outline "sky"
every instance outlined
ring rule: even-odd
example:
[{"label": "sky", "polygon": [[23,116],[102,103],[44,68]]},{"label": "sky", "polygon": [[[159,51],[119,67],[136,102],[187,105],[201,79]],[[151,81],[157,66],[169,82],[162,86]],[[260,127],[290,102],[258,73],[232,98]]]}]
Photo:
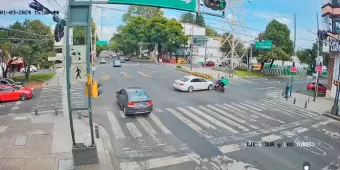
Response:
[{"label": "sky", "polygon": [[[267,24],[272,20],[275,19],[287,25],[291,32],[291,39],[294,40],[294,12],[296,15],[296,49],[311,48],[312,44],[316,41],[317,23],[317,13],[321,30],[323,25],[323,20],[321,16],[321,12],[322,0],[225,0],[228,2],[239,2],[238,9],[236,10],[234,19],[235,23],[234,29],[239,38],[247,42],[251,42],[257,37],[259,33],[264,32]],[[97,28],[97,33],[100,40],[109,40],[116,31],[116,28],[120,25],[124,24],[122,21],[122,15],[127,12],[128,6],[126,5],[120,5],[106,4],[104,5],[94,5],[93,8],[92,15],[95,21]],[[54,28],[55,24],[51,15],[10,15],[0,15],[0,26],[7,27],[17,21],[21,22],[27,19],[40,19],[46,24]],[[230,32],[233,27],[229,24],[233,19],[232,10],[228,9],[226,13],[226,17],[222,18],[214,16],[205,15],[205,22],[210,26],[221,32]],[[34,0],[0,0],[1,5],[0,10],[31,10],[27,5]],[[64,17],[66,12],[66,0],[37,0],[42,4],[51,10],[56,10],[60,12],[60,17]],[[177,10],[163,9],[165,17],[179,19],[180,15],[186,12]],[[214,12],[207,9],[201,8],[204,12]]]}]

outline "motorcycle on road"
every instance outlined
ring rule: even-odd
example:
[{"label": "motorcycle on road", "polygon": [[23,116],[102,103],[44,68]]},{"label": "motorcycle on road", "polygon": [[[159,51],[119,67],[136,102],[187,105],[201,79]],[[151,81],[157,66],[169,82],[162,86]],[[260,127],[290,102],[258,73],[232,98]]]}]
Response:
[{"label": "motorcycle on road", "polygon": [[219,84],[217,83],[215,83],[214,88],[214,90],[218,91],[222,93],[224,93],[225,89],[225,87],[223,86],[219,86]]}]

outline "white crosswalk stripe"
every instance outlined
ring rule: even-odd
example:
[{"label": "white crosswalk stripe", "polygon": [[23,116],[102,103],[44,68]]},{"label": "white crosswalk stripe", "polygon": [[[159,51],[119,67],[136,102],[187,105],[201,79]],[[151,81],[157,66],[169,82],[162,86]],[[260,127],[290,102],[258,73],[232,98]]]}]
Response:
[{"label": "white crosswalk stripe", "polygon": [[278,98],[276,97],[281,97],[282,95],[282,93],[283,91],[279,89],[275,90],[270,90],[266,92],[266,96],[269,97]]},{"label": "white crosswalk stripe", "polygon": [[[127,141],[133,138],[143,147],[148,148],[160,147],[165,153],[183,153],[184,157],[191,154],[192,150],[187,147],[180,147],[187,145],[183,142],[177,143],[169,139],[175,137],[175,133],[169,127],[165,126],[164,122],[169,120],[160,119],[158,115],[167,112],[174,116],[174,118],[179,120],[184,125],[177,125],[191,129],[200,136],[207,139],[211,143],[216,146],[222,153],[227,153],[243,149],[242,147],[231,144],[227,144],[227,138],[231,138],[237,140],[241,138],[247,138],[260,133],[265,134],[259,137],[264,141],[278,140],[283,135],[278,135],[271,133],[271,129],[282,130],[294,125],[301,126],[304,121],[309,121],[318,120],[318,114],[299,107],[290,105],[282,101],[270,99],[262,99],[258,101],[249,101],[202,105],[196,106],[179,107],[156,109],[154,112],[144,116],[136,116],[132,119],[124,115],[123,112],[115,113],[108,110],[107,115],[116,139],[125,144],[130,143]],[[138,157],[150,155],[149,151],[138,151],[138,153],[132,153],[139,149],[134,147],[135,143],[120,152],[131,157]],[[135,166],[140,167],[133,162],[120,163],[121,167],[134,169]],[[164,157],[164,159],[175,162],[168,164],[177,164],[182,163],[177,161],[177,157]],[[157,161],[158,159],[151,158],[148,160],[156,161],[151,167],[157,167]],[[293,119],[286,123],[287,118]],[[284,118],[286,120],[279,120]],[[153,141],[151,143],[146,141]]]}]

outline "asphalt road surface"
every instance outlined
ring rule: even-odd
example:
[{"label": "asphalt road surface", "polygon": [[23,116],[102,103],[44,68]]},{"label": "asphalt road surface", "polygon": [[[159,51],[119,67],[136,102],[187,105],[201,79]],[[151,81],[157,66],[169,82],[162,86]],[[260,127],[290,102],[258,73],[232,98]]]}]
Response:
[{"label": "asphalt road surface", "polygon": [[[111,62],[98,66],[94,78],[100,82],[102,94],[98,98],[93,100],[93,106],[94,120],[109,130],[115,154],[113,160],[118,168],[130,170],[134,169],[171,170],[177,169],[196,170],[234,169],[238,170],[249,169],[274,170],[302,169],[303,162],[307,161],[312,164],[312,169],[339,169],[340,137],[339,131],[340,123],[310,111],[287,104],[276,99],[281,95],[269,95],[265,92],[257,89],[272,87],[269,83],[257,83],[252,80],[237,79],[231,81],[224,94],[214,91],[199,91],[191,93],[179,92],[172,88],[173,81],[180,78],[185,74],[163,65],[153,64],[124,63],[121,68],[113,68]],[[117,104],[115,96],[116,91],[126,87],[142,87],[154,101],[154,111],[149,115],[131,116],[125,117]]]}]

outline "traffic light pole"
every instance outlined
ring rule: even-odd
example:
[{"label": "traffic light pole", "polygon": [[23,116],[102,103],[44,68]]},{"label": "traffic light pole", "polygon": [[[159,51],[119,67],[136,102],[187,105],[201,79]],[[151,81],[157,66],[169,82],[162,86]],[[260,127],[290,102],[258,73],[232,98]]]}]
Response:
[{"label": "traffic light pole", "polygon": [[[314,96],[313,101],[315,102],[316,99],[318,94],[318,89],[319,79],[319,75],[320,77],[318,70],[317,72],[316,83],[316,87]],[[317,51],[316,49],[317,53],[317,57],[319,57],[320,53],[320,36],[318,33],[317,44]],[[318,17],[318,13],[316,13],[317,27],[319,33],[319,24]],[[316,65],[315,66],[319,65],[318,64],[317,60],[316,62]]]}]

